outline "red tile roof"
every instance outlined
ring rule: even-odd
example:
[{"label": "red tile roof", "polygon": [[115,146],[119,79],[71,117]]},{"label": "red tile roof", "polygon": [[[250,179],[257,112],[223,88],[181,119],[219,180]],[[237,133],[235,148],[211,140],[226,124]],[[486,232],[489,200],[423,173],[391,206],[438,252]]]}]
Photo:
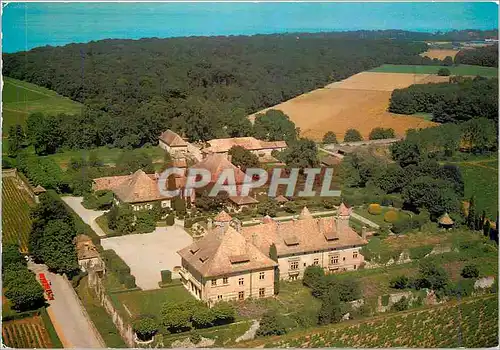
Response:
[{"label": "red tile roof", "polygon": [[166,144],[172,147],[187,147],[187,142],[182,139],[179,135],[171,130],[167,130],[161,134],[159,138],[162,141]]},{"label": "red tile roof", "polygon": [[256,151],[263,149],[275,149],[286,148],[287,146],[286,141],[272,141],[270,142],[259,140],[253,137],[239,137],[237,138],[229,138],[215,139],[208,141],[210,147],[204,149],[203,152],[208,153],[223,153],[227,152],[234,146],[240,146],[248,150]]},{"label": "red tile roof", "polygon": [[227,212],[223,210],[218,214],[217,215],[214,219],[214,221],[219,222],[229,222],[233,219],[232,218]]}]

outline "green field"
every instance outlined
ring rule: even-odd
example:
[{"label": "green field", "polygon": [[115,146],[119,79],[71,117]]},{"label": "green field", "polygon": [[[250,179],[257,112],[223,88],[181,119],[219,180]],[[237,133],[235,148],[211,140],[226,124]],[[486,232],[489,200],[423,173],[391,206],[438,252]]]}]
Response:
[{"label": "green field", "polygon": [[374,348],[387,347],[432,348],[467,347],[465,348],[493,347],[498,345],[498,300],[495,294],[483,298],[467,299],[460,302],[450,302],[443,305],[380,316],[360,321],[350,321],[325,327],[295,332],[280,337],[264,338],[239,344],[237,346],[252,348],[260,346],[285,348],[290,347],[306,348],[329,347],[359,348],[368,347]]},{"label": "green field", "polygon": [[[437,74],[439,69],[443,68],[443,66],[435,66],[413,65],[393,65],[387,64],[370,70],[371,72],[392,73],[402,73],[425,74]],[[494,67],[487,67],[467,65],[457,65],[459,66],[448,67],[444,67],[449,69],[452,75],[461,75],[476,76],[478,75],[486,77],[498,77],[498,69]]]},{"label": "green field", "polygon": [[11,125],[19,124],[24,125],[27,117],[30,113],[36,112],[40,112],[52,115],[61,113],[76,114],[80,113],[83,105],[68,98],[59,95],[54,91],[29,83],[3,76],[4,82],[2,94],[3,106],[2,114],[3,116],[3,123],[2,127],[5,135]]},{"label": "green field", "polygon": [[465,198],[468,199],[473,196],[475,196],[476,206],[480,213],[484,210],[489,218],[495,220],[498,209],[498,159],[488,159],[490,160],[480,161],[462,162],[458,163],[465,183]]},{"label": "green field", "polygon": [[2,187],[2,235],[5,242],[19,244],[22,251],[27,253],[28,249],[28,239],[31,228],[31,221],[29,216],[30,206],[34,205],[34,201],[22,186],[20,180],[13,177],[4,177]]}]

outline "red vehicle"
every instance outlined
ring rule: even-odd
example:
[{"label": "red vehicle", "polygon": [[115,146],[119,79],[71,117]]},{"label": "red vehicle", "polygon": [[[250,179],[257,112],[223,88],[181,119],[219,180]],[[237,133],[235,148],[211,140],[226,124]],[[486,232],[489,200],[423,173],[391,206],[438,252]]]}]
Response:
[{"label": "red vehicle", "polygon": [[50,300],[54,300],[54,297],[52,289],[51,291],[50,283],[46,278],[43,272],[39,274],[40,281],[44,289],[48,299]]}]

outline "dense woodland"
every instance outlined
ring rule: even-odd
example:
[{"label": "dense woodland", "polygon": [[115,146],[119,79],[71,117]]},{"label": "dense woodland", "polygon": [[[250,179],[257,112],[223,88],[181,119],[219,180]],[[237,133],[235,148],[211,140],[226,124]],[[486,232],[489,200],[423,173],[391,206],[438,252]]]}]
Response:
[{"label": "dense woodland", "polygon": [[473,79],[469,78],[452,78],[449,83],[429,84],[418,84],[412,85],[407,88],[394,90],[392,94],[389,107],[389,111],[402,114],[413,114],[419,112],[428,113],[432,113],[434,121],[442,123],[451,122],[461,122],[469,120],[476,117],[482,117],[498,121],[498,79],[489,79],[478,77]]},{"label": "dense woodland", "polygon": [[498,45],[490,45],[492,46],[481,47],[474,49],[463,50],[459,51],[455,57],[455,64],[465,64],[482,66],[493,67],[498,67]]},{"label": "dense woodland", "polygon": [[[246,117],[250,113],[276,104],[326,84],[385,63],[400,64],[431,64],[432,60],[417,56],[427,48],[426,44],[400,40],[342,38],[343,33],[326,34],[266,35],[223,37],[202,37],[130,40],[105,40],[83,44],[72,44],[62,47],[44,47],[25,52],[4,55],[4,75],[27,81],[52,89],[65,96],[84,103],[88,109],[79,116],[61,116],[46,127],[53,130],[51,137],[70,148],[87,148],[106,144],[121,147],[136,147],[156,141],[158,135],[167,127],[182,132],[192,141],[228,136],[240,136],[252,134],[252,128]],[[47,153],[54,152],[53,147],[49,147]]]}]

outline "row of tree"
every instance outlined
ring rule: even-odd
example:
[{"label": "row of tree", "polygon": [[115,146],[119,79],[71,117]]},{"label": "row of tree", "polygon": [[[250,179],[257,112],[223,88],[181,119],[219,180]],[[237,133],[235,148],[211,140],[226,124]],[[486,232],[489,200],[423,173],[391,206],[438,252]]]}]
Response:
[{"label": "row of tree", "polygon": [[398,89],[394,90],[391,96],[389,108],[390,112],[402,114],[427,113],[431,113],[433,120],[440,123],[453,122],[461,122],[469,120],[473,118],[482,117],[493,120],[498,121],[498,79],[489,79],[478,77],[473,79],[456,77],[451,79],[449,83],[429,84],[415,84],[403,89]]}]

